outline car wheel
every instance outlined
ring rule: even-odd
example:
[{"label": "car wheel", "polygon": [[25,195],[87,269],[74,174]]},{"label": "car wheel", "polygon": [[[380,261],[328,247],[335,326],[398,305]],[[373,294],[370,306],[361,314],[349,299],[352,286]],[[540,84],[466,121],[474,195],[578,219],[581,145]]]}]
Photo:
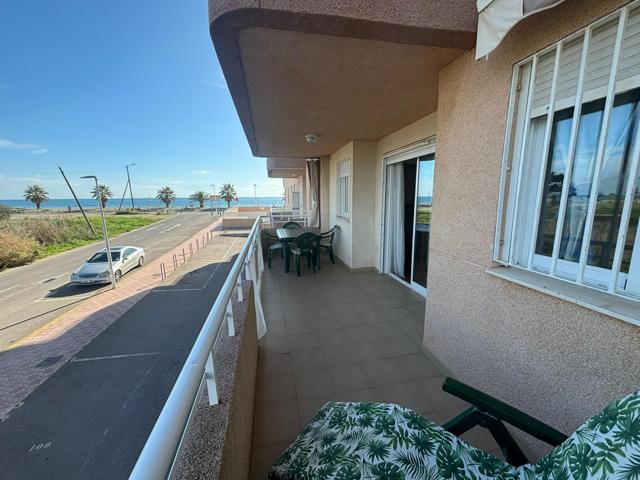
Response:
[{"label": "car wheel", "polygon": [[119,270],[118,270],[114,273],[115,281],[118,282],[122,277],[122,272]]},{"label": "car wheel", "polygon": [[144,256],[141,256],[139,259],[138,266],[141,267],[144,265]]}]

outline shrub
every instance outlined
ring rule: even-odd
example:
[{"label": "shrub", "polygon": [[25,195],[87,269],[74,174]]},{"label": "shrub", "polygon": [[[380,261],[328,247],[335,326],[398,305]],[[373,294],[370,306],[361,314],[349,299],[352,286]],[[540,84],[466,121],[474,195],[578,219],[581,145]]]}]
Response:
[{"label": "shrub", "polygon": [[9,220],[11,212],[11,208],[5,205],[1,204],[0,205],[0,222],[3,222]]},{"label": "shrub", "polygon": [[31,262],[36,256],[38,245],[33,239],[4,230],[0,230],[0,270],[11,267],[23,265]]}]

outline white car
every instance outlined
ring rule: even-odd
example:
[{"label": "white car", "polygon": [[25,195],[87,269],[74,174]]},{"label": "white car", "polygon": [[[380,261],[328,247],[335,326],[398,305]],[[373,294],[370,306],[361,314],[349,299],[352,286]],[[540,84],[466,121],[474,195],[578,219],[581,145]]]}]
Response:
[{"label": "white car", "polygon": [[[110,283],[110,275],[106,248],[97,252],[80,267],[71,274],[70,281],[74,284],[88,285],[95,284]],[[136,267],[143,266],[145,259],[145,253],[142,248],[131,246],[115,246],[110,248],[115,278],[117,282],[125,273]]]}]

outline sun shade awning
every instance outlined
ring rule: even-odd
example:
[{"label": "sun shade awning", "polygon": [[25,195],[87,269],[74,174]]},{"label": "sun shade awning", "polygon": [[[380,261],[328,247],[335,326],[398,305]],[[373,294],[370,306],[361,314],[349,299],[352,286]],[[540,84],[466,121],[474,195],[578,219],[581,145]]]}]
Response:
[{"label": "sun shade awning", "polygon": [[477,6],[479,15],[478,22],[476,52],[476,60],[486,56],[496,48],[511,28],[524,18],[539,11],[553,7],[565,0],[477,0]]}]

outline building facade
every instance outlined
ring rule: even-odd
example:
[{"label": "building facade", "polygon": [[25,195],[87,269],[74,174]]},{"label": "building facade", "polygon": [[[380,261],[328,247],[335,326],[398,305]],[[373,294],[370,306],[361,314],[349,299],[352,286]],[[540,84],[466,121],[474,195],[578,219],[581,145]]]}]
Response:
[{"label": "building facade", "polygon": [[[636,235],[640,213],[638,123],[640,119],[640,4],[621,0],[565,0],[518,20],[489,55],[476,60],[478,9],[471,1],[390,2],[373,6],[357,1],[316,5],[274,1],[268,8],[250,1],[210,2],[212,37],[253,154],[268,158],[269,173],[287,171],[293,159],[319,158],[320,166],[318,184],[321,228],[340,226],[334,249],[339,260],[352,270],[372,269],[395,278],[426,298],[422,349],[446,372],[567,432],[615,398],[637,389],[640,376],[640,235]],[[304,199],[309,196],[302,174],[284,180],[292,206],[296,191]],[[478,1],[481,14],[492,4]],[[318,137],[312,144],[306,140],[308,133]]]}]

